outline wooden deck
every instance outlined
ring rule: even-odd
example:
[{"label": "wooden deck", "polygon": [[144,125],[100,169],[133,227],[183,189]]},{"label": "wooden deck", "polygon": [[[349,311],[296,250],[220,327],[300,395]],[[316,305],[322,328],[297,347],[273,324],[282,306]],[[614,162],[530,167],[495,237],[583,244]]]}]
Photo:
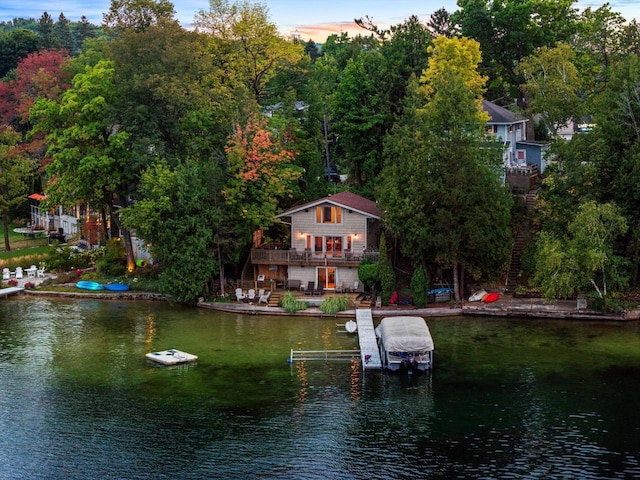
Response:
[{"label": "wooden deck", "polygon": [[360,348],[361,361],[364,370],[376,369],[381,371],[381,359],[373,323],[373,318],[371,309],[363,308],[358,308],[356,312],[357,331]]}]

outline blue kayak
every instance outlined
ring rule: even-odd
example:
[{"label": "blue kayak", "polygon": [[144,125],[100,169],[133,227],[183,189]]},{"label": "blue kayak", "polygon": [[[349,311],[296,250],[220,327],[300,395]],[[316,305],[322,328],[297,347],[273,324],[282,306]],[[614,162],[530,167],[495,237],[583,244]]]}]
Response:
[{"label": "blue kayak", "polygon": [[105,285],[105,288],[110,291],[127,291],[131,288],[128,285],[120,283],[111,283],[113,284],[109,284]]},{"label": "blue kayak", "polygon": [[76,283],[76,287],[81,289],[90,290],[103,290],[104,286],[97,282],[91,281],[85,281],[83,280]]}]

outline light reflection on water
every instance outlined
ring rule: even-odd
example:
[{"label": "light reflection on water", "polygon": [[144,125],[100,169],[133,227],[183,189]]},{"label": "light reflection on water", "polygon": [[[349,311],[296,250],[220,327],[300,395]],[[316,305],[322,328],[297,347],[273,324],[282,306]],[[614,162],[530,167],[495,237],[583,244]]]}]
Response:
[{"label": "light reflection on water", "polygon": [[[465,318],[428,319],[437,346],[434,374],[412,377],[362,373],[359,363],[286,362],[290,349],[345,349],[357,346],[354,336],[336,332],[335,319],[286,318],[233,315],[153,303],[79,301],[19,298],[0,302],[0,479],[156,478],[228,479],[549,478],[640,478],[640,414],[640,330],[637,324],[607,324]],[[156,366],[143,358],[148,351],[177,348],[199,355],[198,363],[167,368]]]}]

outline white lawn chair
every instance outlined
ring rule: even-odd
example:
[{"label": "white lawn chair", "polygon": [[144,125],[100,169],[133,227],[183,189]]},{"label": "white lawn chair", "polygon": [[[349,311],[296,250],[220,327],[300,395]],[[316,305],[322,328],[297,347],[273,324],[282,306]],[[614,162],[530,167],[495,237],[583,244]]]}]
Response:
[{"label": "white lawn chair", "polygon": [[47,268],[43,266],[42,268],[38,268],[36,271],[36,276],[39,277],[44,278],[45,276],[45,268]]},{"label": "white lawn chair", "polygon": [[241,288],[236,288],[235,294],[238,302],[243,302],[246,297],[246,295]]},{"label": "white lawn chair", "polygon": [[37,267],[34,265],[30,265],[32,266],[27,269],[26,270],[28,278],[34,278],[36,277]]},{"label": "white lawn chair", "polygon": [[9,268],[4,267],[2,273],[3,277],[3,280],[9,280],[11,277],[11,273],[9,269]]},{"label": "white lawn chair", "polygon": [[22,267],[16,267],[15,276],[16,279],[20,279],[24,278],[23,271]]},{"label": "white lawn chair", "polygon": [[251,289],[249,290],[248,291],[247,297],[249,301],[249,302],[253,302],[255,299],[256,293],[255,289]]},{"label": "white lawn chair", "polygon": [[271,292],[269,291],[267,292],[262,294],[259,298],[258,304],[264,303],[267,304],[269,303],[269,300]]}]

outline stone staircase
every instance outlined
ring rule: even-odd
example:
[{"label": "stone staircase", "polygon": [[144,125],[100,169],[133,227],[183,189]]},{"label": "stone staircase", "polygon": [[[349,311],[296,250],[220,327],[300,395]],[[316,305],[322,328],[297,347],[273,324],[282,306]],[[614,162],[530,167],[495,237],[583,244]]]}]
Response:
[{"label": "stone staircase", "polygon": [[536,197],[536,193],[529,193],[525,195],[525,203],[528,214],[526,219],[522,223],[516,235],[512,249],[509,267],[507,275],[505,288],[507,292],[514,292],[518,285],[521,269],[521,260],[522,252],[527,242],[531,228],[531,215],[535,207]]}]

